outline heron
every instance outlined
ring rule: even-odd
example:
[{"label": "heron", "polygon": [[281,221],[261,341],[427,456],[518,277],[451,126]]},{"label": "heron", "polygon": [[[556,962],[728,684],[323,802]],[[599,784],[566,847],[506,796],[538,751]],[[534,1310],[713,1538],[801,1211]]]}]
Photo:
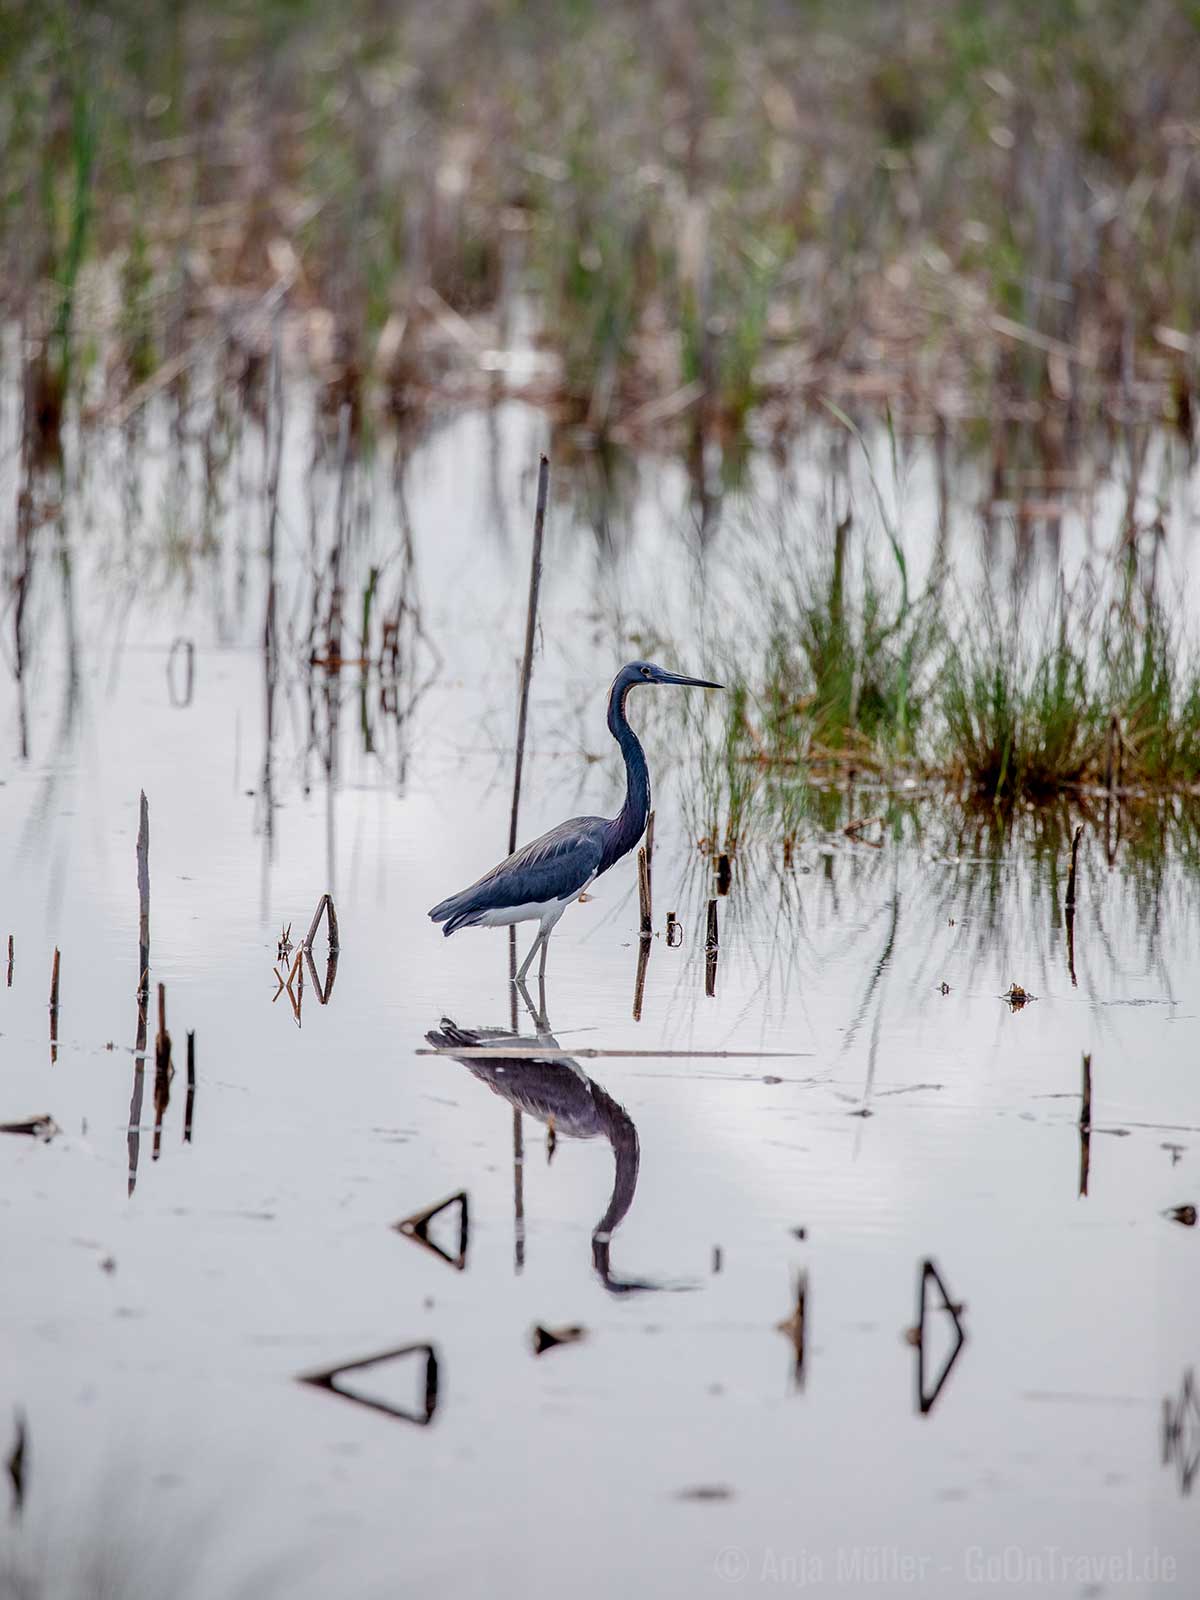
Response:
[{"label": "heron", "polygon": [[607,725],[622,752],[626,770],[626,797],[616,818],[586,816],[569,819],[522,847],[465,889],[440,902],[428,913],[448,937],[463,926],[495,927],[536,920],[541,925],[516,978],[522,982],[536,954],[540,953],[539,973],[544,976],[549,937],[568,905],[582,894],[594,880],[632,850],[644,832],[650,809],[650,778],[644,751],[626,716],[625,703],[632,688],[643,685],[669,685],[715,689],[724,687],[717,683],[669,671],[651,662],[633,661],[622,667],[613,681],[608,698]]}]

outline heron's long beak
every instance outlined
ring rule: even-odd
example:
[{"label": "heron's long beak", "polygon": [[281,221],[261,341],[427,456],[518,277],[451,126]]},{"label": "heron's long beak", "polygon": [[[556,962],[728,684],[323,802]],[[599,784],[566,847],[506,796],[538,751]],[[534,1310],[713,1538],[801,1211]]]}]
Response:
[{"label": "heron's long beak", "polygon": [[715,682],[673,673],[664,670],[659,682],[672,685],[721,689],[725,686]]}]

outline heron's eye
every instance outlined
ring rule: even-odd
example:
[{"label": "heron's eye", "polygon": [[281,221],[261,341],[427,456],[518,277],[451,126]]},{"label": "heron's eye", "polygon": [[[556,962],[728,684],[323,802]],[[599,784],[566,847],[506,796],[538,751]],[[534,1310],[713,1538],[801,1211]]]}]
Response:
[{"label": "heron's eye", "polygon": [[647,666],[643,666],[641,670],[643,678],[649,679],[651,676],[650,668]]}]

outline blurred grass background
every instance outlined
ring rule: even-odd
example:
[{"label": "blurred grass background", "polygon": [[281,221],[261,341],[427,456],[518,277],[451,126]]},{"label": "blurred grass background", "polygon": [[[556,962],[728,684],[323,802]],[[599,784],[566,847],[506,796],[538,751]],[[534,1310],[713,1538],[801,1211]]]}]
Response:
[{"label": "blurred grass background", "polygon": [[0,36],[0,297],[21,328],[37,405],[49,422],[74,390],[108,406],[174,362],[212,325],[282,281],[303,323],[305,353],[335,405],[378,401],[401,413],[444,399],[515,388],[601,433],[699,405],[707,428],[734,436],[752,408],[782,425],[817,389],[989,420],[1035,406],[1072,424],[1131,409],[1191,427],[1200,275],[1200,5],[1194,0],[914,0],[908,4],[786,0],[442,0],[436,7],[388,0],[138,3],[8,0]]}]

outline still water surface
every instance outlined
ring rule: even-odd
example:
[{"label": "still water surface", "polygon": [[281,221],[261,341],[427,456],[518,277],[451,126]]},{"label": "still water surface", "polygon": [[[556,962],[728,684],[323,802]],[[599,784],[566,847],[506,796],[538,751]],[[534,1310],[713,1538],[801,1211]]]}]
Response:
[{"label": "still water surface", "polygon": [[[632,702],[657,782],[653,939],[636,1021],[637,894],[629,858],[565,916],[551,944],[543,1028],[566,1049],[670,1053],[498,1063],[423,1054],[431,1030],[513,1028],[506,934],[469,929],[446,942],[424,911],[503,854],[538,420],[514,407],[440,429],[397,469],[385,450],[358,474],[346,518],[347,638],[372,564],[382,609],[403,593],[401,687],[384,707],[376,674],[308,672],[301,646],[339,495],[332,450],[317,469],[301,404],[285,429],[276,561],[279,668],[264,668],[266,453],[248,424],[216,448],[153,417],[135,453],[117,440],[73,454],[59,505],[42,485],[23,677],[0,694],[0,938],[14,933],[12,984],[0,988],[0,1122],[52,1115],[56,1138],[0,1137],[0,1418],[26,1418],[25,1503],[2,1533],[8,1566],[68,1594],[89,1561],[122,1593],[718,1595],[805,1584],[813,1592],[963,1594],[978,1585],[1072,1595],[1196,1590],[1200,1410],[1189,1399],[1200,1306],[1196,1232],[1164,1213],[1200,1199],[1200,1110],[1195,1079],[1200,952],[1195,886],[1171,843],[1149,875],[1085,834],[1070,978],[1061,851],[985,847],[921,795],[893,825],[848,838],[839,823],[887,807],[868,794],[805,833],[787,865],[766,843],[744,854],[722,899],[715,995],[705,994],[704,918],[714,874],[695,844],[695,751],[657,689]],[[555,480],[521,834],[620,803],[621,773],[603,725],[605,686],[622,659],[662,651],[683,669],[708,674],[737,595],[737,518],[699,535],[683,478],[642,468],[625,516],[598,527],[586,460]],[[150,802],[151,986],[165,983],[177,1070],[155,1154],[153,1018],[135,1133],[138,913],[135,848],[140,790]],[[327,1006],[324,932],[297,1013],[276,975],[280,931],[299,941],[324,890],[335,895],[342,945]],[[956,1340],[932,1285],[923,1351],[911,1339],[926,1259],[959,1304],[966,1340],[930,1404]],[[442,1255],[392,1225],[460,1192],[468,1197],[429,1226]],[[398,1349],[408,1353],[332,1380],[367,1406],[297,1379]],[[184,1037],[195,1030],[198,1088],[185,1143]],[[54,947],[63,952],[54,1061],[46,1009]],[[1082,1053],[1093,1058],[1091,1137],[1079,1132]],[[980,558],[968,492],[958,506],[970,561]],[[535,1355],[534,1328],[585,1331]],[[1013,1010],[1001,997],[1014,981],[1036,998]],[[668,909],[684,927],[678,949],[662,936]],[[539,1032],[521,999],[516,1025],[527,1042]]]}]

